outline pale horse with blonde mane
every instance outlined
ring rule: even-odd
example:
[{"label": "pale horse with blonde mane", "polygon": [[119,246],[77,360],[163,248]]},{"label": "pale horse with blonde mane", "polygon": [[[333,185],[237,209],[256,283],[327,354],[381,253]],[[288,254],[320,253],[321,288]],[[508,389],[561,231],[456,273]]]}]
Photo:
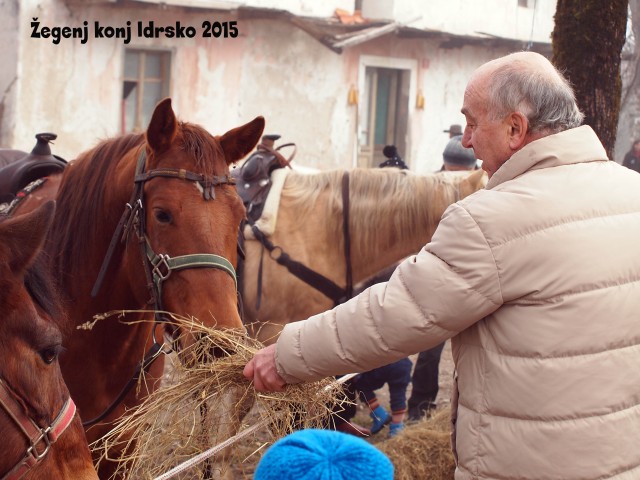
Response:
[{"label": "pale horse with blonde mane", "polygon": [[[272,178],[281,173],[281,189],[275,188],[270,192],[263,215],[256,223],[276,248],[271,252],[264,249],[249,227],[245,228],[245,260],[242,277],[242,291],[246,326],[251,334],[267,345],[274,342],[285,324],[305,318],[332,308],[335,302],[291,273],[273,259],[284,253],[345,289],[346,284],[345,235],[342,185],[345,169],[308,174],[282,169],[272,173]],[[471,172],[442,172],[424,175],[394,168],[360,169],[348,171],[349,184],[348,233],[353,284],[363,282],[406,257],[419,251],[431,238],[445,209],[451,204],[485,187],[487,179],[482,169]]]}]

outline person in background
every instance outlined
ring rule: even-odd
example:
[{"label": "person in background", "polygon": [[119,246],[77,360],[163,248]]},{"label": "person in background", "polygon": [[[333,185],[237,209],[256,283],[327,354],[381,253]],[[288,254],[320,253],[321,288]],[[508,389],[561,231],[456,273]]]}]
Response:
[{"label": "person in background", "polygon": [[[371,429],[358,424],[351,420],[357,415],[357,400],[359,396],[366,402],[365,397],[359,389],[358,382],[362,382],[363,388],[367,389],[367,396],[373,400],[377,396],[369,388],[373,383],[381,385],[373,389],[381,388],[385,383],[381,376],[385,372],[391,372],[391,367],[379,372],[376,369],[363,373],[352,379],[346,381],[343,385],[343,391],[349,402],[340,406],[340,410],[335,412],[332,416],[330,427],[338,431],[361,437],[367,437],[378,432],[392,420],[392,416],[381,406],[377,409],[378,416],[371,410],[372,425]],[[379,168],[398,168],[402,170],[409,169],[399,154],[395,145],[386,145],[383,149],[383,154],[387,159],[379,164]],[[394,417],[394,424],[390,428],[394,435],[404,428],[404,417],[407,409],[406,402],[406,395],[409,379],[404,386],[404,393],[395,392],[394,397],[399,399],[404,398],[402,407],[397,403],[393,403],[398,408]],[[354,296],[372,284],[388,280],[396,265],[391,268],[384,270],[362,285],[357,286],[354,292]],[[389,388],[399,388],[393,378],[389,378]],[[402,371],[406,370],[406,364],[402,363],[396,366],[396,369]],[[410,376],[412,364],[410,364],[407,376]]]},{"label": "person in background", "polygon": [[443,164],[440,171],[461,171],[478,169],[477,160],[472,148],[465,148],[462,144],[462,135],[456,135],[451,138],[445,147],[443,154]]},{"label": "person in background", "polygon": [[316,429],[307,429],[294,432],[275,442],[266,452],[259,462],[254,475],[255,480],[394,480],[394,466],[386,455],[374,446],[362,439],[336,431]]},{"label": "person in background", "polygon": [[430,242],[416,255],[402,262],[387,283],[375,285],[351,300],[324,313],[285,326],[276,343],[258,351],[243,369],[257,391],[283,391],[286,384],[315,380],[331,375],[368,370],[429,348],[451,338],[455,369],[451,410],[452,442],[456,480],[503,479],[574,479],[635,478],[640,470],[640,452],[634,440],[640,431],[640,256],[636,245],[640,234],[640,175],[612,161],[592,128],[583,124],[571,85],[544,56],[530,51],[516,53],[490,61],[476,69],[466,87],[462,107],[467,122],[461,144],[473,149],[489,179],[485,188],[447,207]]},{"label": "person in background", "polygon": [[[433,348],[420,352],[415,364],[411,380],[412,386],[411,393],[408,403],[408,421],[413,422],[418,421],[427,416],[437,407],[436,400],[439,390],[439,365],[445,342],[443,342]],[[464,147],[461,142],[463,135],[455,135],[449,140],[443,152],[443,164],[440,171],[461,171],[477,169],[477,162],[473,149]]]},{"label": "person in background", "polygon": [[383,149],[383,154],[386,158],[386,160],[380,163],[378,167],[380,168],[395,167],[401,169],[408,169],[408,167],[404,161],[400,156],[395,145],[386,145]]},{"label": "person in background", "polygon": [[[411,378],[412,362],[407,357],[392,363],[363,373],[354,378],[352,387],[358,394],[361,399],[368,406],[372,420],[371,435],[380,432],[388,423],[389,427],[389,437],[393,437],[404,429],[404,421],[407,410],[407,401],[406,394]],[[379,164],[379,168],[398,168],[402,170],[408,170],[407,166],[399,154],[395,145],[386,145],[382,150],[387,160]],[[354,289],[354,296],[377,283],[388,281],[397,265],[397,263],[380,272],[370,279]],[[385,384],[388,385],[391,414],[379,403],[375,390],[382,388]]]},{"label": "person in background", "polygon": [[[390,364],[365,372],[357,377],[353,387],[359,392],[361,400],[366,403],[370,410],[370,415],[373,422],[370,430],[372,434],[376,434],[389,424],[389,437],[394,437],[405,428],[404,420],[407,409],[407,399],[406,394],[411,378],[411,372],[413,365],[409,358],[404,358]],[[380,404],[375,391],[381,388],[386,384],[388,386],[391,414]]]},{"label": "person in background", "polygon": [[623,162],[623,166],[631,169],[637,172],[640,172],[640,140],[635,140],[630,151],[626,153]]},{"label": "person in background", "polygon": [[449,138],[452,138],[459,135],[462,135],[463,133],[461,125],[457,124],[451,124],[448,130],[443,130],[444,133],[449,133]]}]

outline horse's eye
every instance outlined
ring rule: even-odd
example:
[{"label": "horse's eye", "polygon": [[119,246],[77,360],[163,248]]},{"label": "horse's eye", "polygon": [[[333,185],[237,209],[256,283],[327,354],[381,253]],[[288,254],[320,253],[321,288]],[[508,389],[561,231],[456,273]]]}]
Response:
[{"label": "horse's eye", "polygon": [[47,364],[51,364],[57,359],[59,354],[62,348],[59,344],[54,346],[48,347],[40,351],[39,353],[43,361]]},{"label": "horse's eye", "polygon": [[158,222],[163,223],[167,223],[167,224],[172,222],[172,215],[167,211],[159,209],[156,209],[154,212],[155,217]]}]

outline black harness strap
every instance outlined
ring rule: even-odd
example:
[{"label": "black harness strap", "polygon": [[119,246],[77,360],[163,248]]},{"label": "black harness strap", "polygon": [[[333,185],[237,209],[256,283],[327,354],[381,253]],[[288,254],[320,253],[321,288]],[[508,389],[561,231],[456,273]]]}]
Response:
[{"label": "black harness strap", "polygon": [[127,203],[115,230],[105,256],[95,283],[90,296],[94,299],[97,295],[103,282],[103,280],[117,244],[120,239],[125,225],[132,216],[133,205],[138,194],[137,190],[138,186],[135,187],[131,200]]},{"label": "black harness strap", "polygon": [[[256,306],[256,310],[260,309],[262,289],[262,257],[264,249],[268,250],[271,258],[284,267],[295,276],[320,292],[333,301],[336,306],[352,298],[353,292],[352,270],[350,250],[349,217],[349,179],[348,172],[345,172],[342,181],[343,209],[343,229],[346,270],[346,285],[344,289],[328,278],[293,259],[280,247],[273,244],[256,225],[251,226],[254,236],[264,247],[261,253],[258,276]],[[274,250],[279,250],[280,254],[276,258],[272,254]]]},{"label": "black harness strap", "polygon": [[[260,241],[264,247],[260,251],[260,258],[258,270],[257,289],[256,305],[255,306],[256,312],[261,308],[262,289],[263,267],[264,248],[268,248],[264,241],[268,241],[257,227],[251,226],[255,237],[256,232],[260,232],[261,237]],[[272,245],[271,242],[268,243]]]},{"label": "black harness strap", "polygon": [[158,356],[166,352],[163,350],[161,345],[154,341],[153,345],[147,353],[142,361],[137,366],[132,377],[123,388],[120,393],[104,411],[96,417],[82,422],[83,427],[89,427],[103,420],[114,411],[117,406],[123,401],[125,397],[132,389],[138,381],[142,373],[143,372],[147,373],[148,369]]},{"label": "black harness strap", "polygon": [[[257,226],[252,225],[252,230],[255,237],[270,254],[271,258],[281,265],[288,269],[288,271],[298,278],[315,288],[332,300],[337,302],[345,295],[345,291],[333,281],[309,268],[303,264],[293,259],[278,246],[274,245]],[[277,249],[281,252],[277,257],[271,254]],[[261,286],[261,278],[259,278],[258,283],[259,289]],[[259,274],[261,277],[261,268],[259,268]],[[258,292],[258,298],[262,293]]]},{"label": "black harness strap", "polygon": [[344,247],[346,274],[345,301],[353,297],[353,291],[352,268],[350,248],[349,221],[350,202],[349,185],[349,174],[345,171],[343,175],[342,182],[343,212],[343,225]]}]

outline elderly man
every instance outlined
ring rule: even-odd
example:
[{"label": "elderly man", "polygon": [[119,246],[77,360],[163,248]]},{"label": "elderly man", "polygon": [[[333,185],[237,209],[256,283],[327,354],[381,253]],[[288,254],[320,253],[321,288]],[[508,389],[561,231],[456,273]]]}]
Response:
[{"label": "elderly man", "polygon": [[387,283],[376,285],[345,304],[307,320],[287,325],[276,344],[257,353],[244,369],[257,390],[282,390],[285,384],[317,379],[329,375],[369,369],[433,346],[450,337],[457,374],[452,402],[453,446],[457,465],[455,479],[567,479],[636,478],[640,475],[640,450],[635,443],[640,429],[640,257],[636,248],[640,232],[640,175],[607,159],[605,150],[589,126],[579,126],[582,118],[569,85],[545,58],[532,52],[520,52],[489,62],[474,72],[465,91],[462,112],[467,120],[462,145],[472,148],[490,177],[486,189],[448,207],[432,239],[419,254],[401,263]]}]

